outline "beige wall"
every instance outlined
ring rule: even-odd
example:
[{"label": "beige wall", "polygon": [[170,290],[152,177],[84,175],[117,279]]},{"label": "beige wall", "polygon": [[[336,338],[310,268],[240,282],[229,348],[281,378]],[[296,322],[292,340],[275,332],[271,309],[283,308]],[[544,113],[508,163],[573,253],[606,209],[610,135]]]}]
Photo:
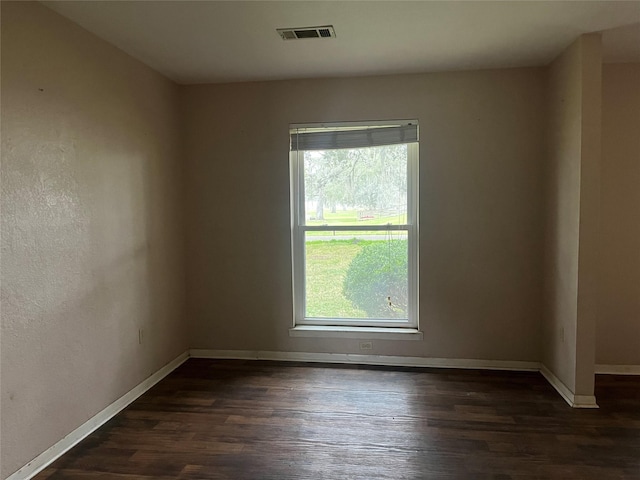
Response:
[{"label": "beige wall", "polygon": [[[177,87],[156,73],[39,4],[2,2],[2,267],[1,411],[2,423],[2,479],[15,471],[185,350],[188,345],[183,319],[184,295],[180,150],[177,108]],[[138,328],[145,328],[144,343],[138,344]]]},{"label": "beige wall", "polygon": [[600,214],[600,166],[601,160],[602,86],[601,80],[602,64],[602,43],[600,34],[583,35],[579,40],[581,48],[582,104],[581,127],[582,127],[580,181],[580,232],[578,279],[578,319],[576,341],[576,377],[575,394],[589,396],[594,395],[595,343],[595,335],[598,307],[598,282],[600,246],[599,242]]},{"label": "beige wall", "polygon": [[542,161],[544,154],[544,68],[344,79],[289,81],[182,87],[188,163],[188,311],[192,326],[192,347],[210,349],[359,353],[358,340],[290,338],[287,332],[292,323],[291,262],[289,200],[288,124],[307,122],[418,118],[420,125],[420,319],[425,341],[375,341],[372,354],[539,361],[541,302]]},{"label": "beige wall", "polygon": [[629,365],[640,365],[640,64],[612,64],[603,66],[602,162],[601,171],[601,233],[599,311],[597,326],[596,361],[600,364]]},{"label": "beige wall", "polygon": [[545,306],[542,343],[543,349],[542,362],[576,395],[593,396],[593,387],[597,278],[600,139],[600,90],[601,48],[599,35],[584,35],[577,40],[551,64],[548,74],[548,145],[545,192],[546,207],[544,292]]}]

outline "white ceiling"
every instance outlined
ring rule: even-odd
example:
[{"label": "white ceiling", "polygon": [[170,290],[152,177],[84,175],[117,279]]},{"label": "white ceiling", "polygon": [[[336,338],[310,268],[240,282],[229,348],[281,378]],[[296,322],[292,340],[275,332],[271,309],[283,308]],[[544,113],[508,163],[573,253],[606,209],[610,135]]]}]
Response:
[{"label": "white ceiling", "polygon": [[[231,1],[44,1],[46,5],[179,83],[188,84],[298,78],[350,76],[544,65],[548,63],[580,34],[606,30],[603,36],[605,61],[640,61],[640,1],[508,1],[251,1]],[[333,24],[338,38],[284,41],[276,34],[276,28],[313,26]]]}]

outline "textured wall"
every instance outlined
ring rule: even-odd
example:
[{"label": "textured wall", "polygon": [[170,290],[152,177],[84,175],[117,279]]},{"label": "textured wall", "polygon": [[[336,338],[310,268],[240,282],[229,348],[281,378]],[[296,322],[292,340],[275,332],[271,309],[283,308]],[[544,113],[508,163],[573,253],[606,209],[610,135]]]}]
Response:
[{"label": "textured wall", "polygon": [[601,192],[601,260],[596,352],[596,363],[605,364],[640,365],[640,63],[603,65],[603,90]]},{"label": "textured wall", "polygon": [[542,167],[544,151],[544,69],[515,69],[511,70],[324,80],[292,81],[182,87],[188,161],[188,310],[193,323],[192,346],[197,348],[359,353],[358,340],[289,338],[292,314],[288,145],[288,124],[307,122],[418,118],[420,125],[420,319],[425,341],[374,341],[374,354],[539,361],[541,302]]},{"label": "textured wall", "polygon": [[579,196],[581,125],[581,77],[579,42],[574,42],[549,68],[549,109],[548,124],[549,132],[548,181],[545,201],[548,207],[545,243],[546,253],[545,299],[546,307],[544,321],[543,362],[553,373],[571,389],[575,389],[575,356],[577,309],[577,284],[579,233],[579,214],[580,200]]},{"label": "textured wall", "polygon": [[545,311],[543,325],[543,363],[573,392],[580,395],[593,395],[593,372],[594,368],[598,234],[600,135],[600,72],[601,64],[600,37],[596,35],[584,35],[577,40],[550,65],[549,72],[548,148],[546,173],[545,292]]},{"label": "textured wall", "polygon": [[589,396],[594,395],[595,343],[595,337],[598,307],[598,288],[600,244],[600,178],[602,119],[602,46],[601,34],[581,35],[579,40],[581,48],[582,102],[581,127],[580,205],[579,257],[578,274],[578,319],[576,341],[576,377],[575,394]]},{"label": "textured wall", "polygon": [[[2,334],[1,367],[2,389],[2,479],[11,474],[187,348],[184,323],[184,289],[182,229],[180,225],[182,192],[176,86],[156,73],[39,4],[2,2],[2,267]],[[144,343],[138,344],[138,328],[145,328]]]}]

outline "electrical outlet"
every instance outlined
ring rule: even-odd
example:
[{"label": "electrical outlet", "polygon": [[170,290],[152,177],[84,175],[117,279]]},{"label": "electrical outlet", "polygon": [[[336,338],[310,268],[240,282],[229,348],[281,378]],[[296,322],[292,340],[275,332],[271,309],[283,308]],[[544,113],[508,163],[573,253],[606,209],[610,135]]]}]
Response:
[{"label": "electrical outlet", "polygon": [[373,342],[371,341],[368,341],[364,342],[360,342],[359,345],[360,350],[372,350],[373,348]]},{"label": "electrical outlet", "polygon": [[138,336],[139,344],[143,344],[144,336],[144,331],[143,329],[139,329]]}]

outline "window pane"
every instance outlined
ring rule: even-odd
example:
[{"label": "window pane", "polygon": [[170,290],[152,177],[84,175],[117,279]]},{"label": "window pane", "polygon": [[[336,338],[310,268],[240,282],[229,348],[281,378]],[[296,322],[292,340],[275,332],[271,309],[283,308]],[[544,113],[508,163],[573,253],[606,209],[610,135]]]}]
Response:
[{"label": "window pane", "polygon": [[305,220],[307,225],[362,225],[407,224],[407,144],[365,148],[332,150],[304,151]]},{"label": "window pane", "polygon": [[366,319],[408,319],[408,247],[406,231],[351,232],[344,231],[334,232],[314,232],[305,232],[305,286],[306,308],[305,317],[322,318]]}]

